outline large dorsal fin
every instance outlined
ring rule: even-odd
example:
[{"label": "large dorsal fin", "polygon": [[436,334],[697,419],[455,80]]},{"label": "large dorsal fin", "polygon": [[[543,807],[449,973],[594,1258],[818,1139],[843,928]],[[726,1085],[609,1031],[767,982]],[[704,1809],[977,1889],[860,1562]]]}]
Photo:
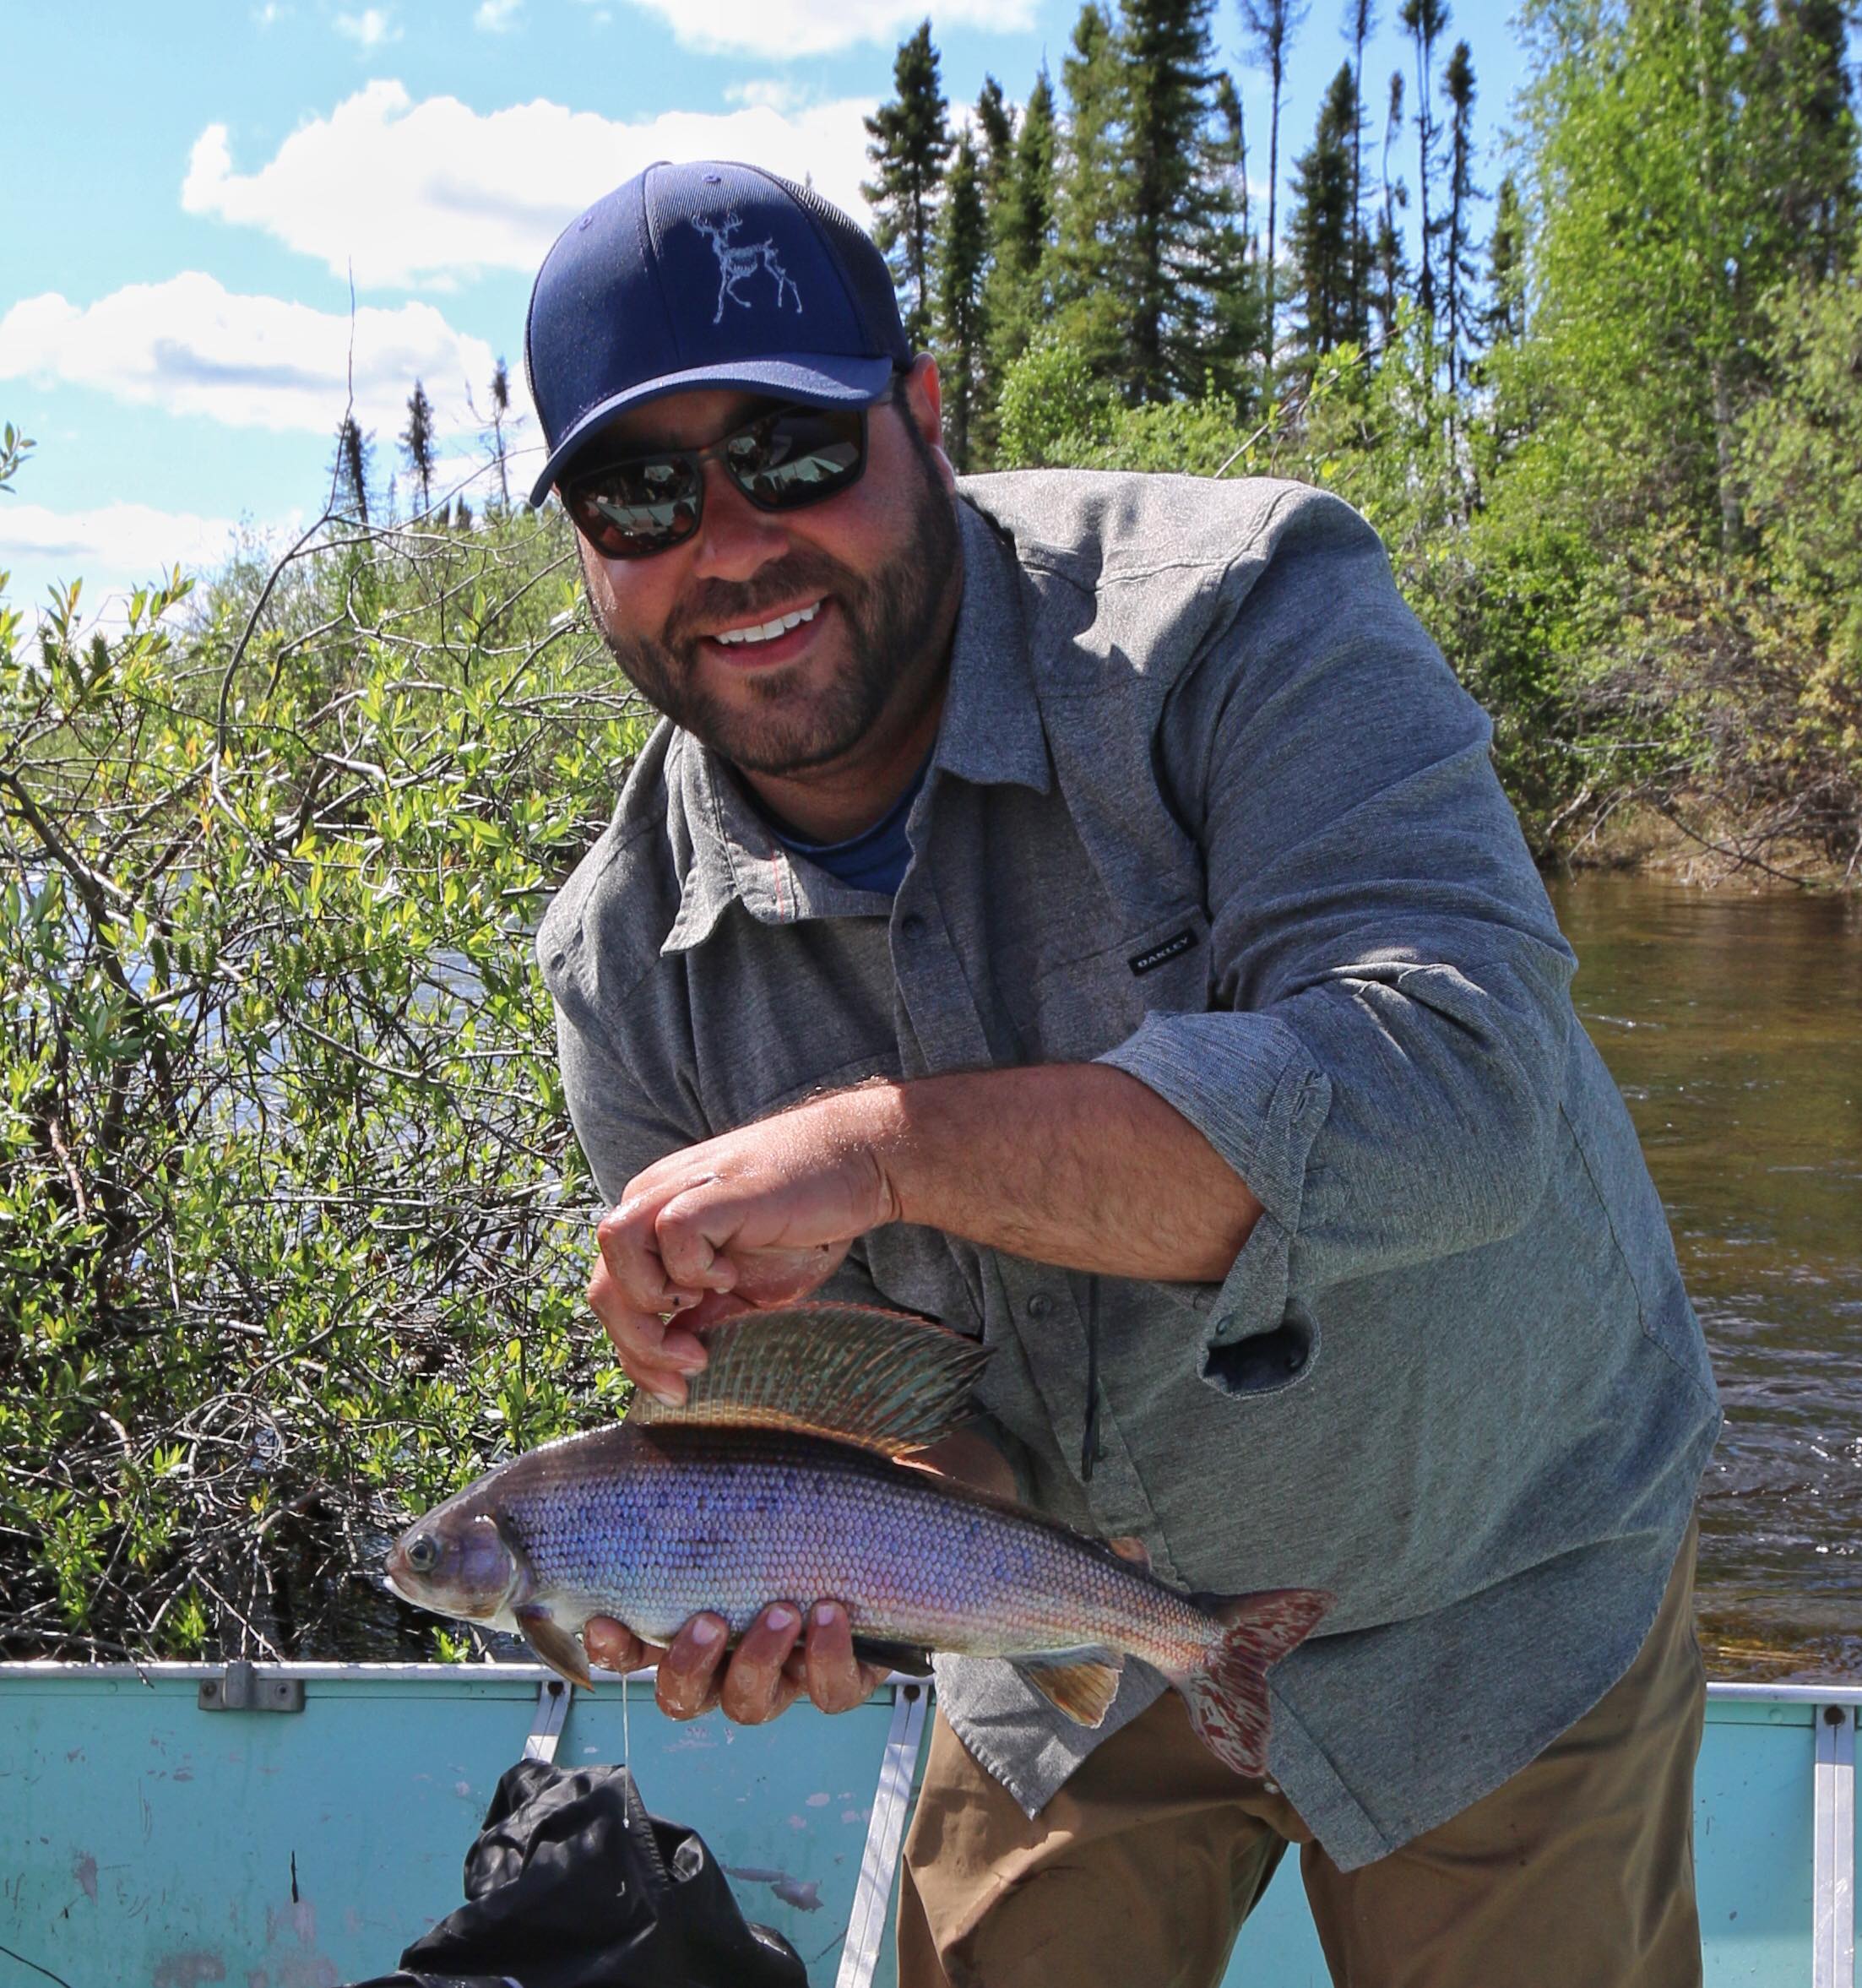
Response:
[{"label": "large dorsal fin", "polygon": [[673,1408],[637,1389],[627,1419],[634,1424],[703,1424],[792,1429],[858,1445],[892,1456],[930,1444],[947,1433],[970,1414],[969,1397],[989,1355],[980,1344],[923,1319],[871,1307],[822,1304],[738,1315],[703,1333],[708,1365],[687,1378],[687,1402]]}]

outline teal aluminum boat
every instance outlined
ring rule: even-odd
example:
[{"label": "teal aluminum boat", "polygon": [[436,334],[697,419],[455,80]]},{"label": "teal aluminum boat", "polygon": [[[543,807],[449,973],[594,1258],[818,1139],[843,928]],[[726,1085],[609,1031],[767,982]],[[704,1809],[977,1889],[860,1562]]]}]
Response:
[{"label": "teal aluminum boat", "polygon": [[[683,1725],[659,1715],[644,1676],[580,1696],[532,1665],[85,1665],[0,1664],[0,1988],[324,1988],[391,1970],[404,1944],[461,1902],[461,1864],[501,1771],[524,1754],[568,1765],[628,1759],[649,1809],[698,1829],[732,1876],[746,1916],[778,1927],[805,1958],[816,1988],[865,1988],[893,1980],[891,1915],[898,1859],[926,1723],[928,1687],[897,1677],[860,1710],[830,1719],[801,1706],[763,1729],[734,1728],[717,1714]],[[1855,1730],[1862,1686],[1712,1686],[1697,1785],[1696,1852],[1709,1988],[1854,1988]],[[1290,1859],[1243,1932],[1227,1979],[1279,1988],[1328,1988],[1319,1947]]]}]

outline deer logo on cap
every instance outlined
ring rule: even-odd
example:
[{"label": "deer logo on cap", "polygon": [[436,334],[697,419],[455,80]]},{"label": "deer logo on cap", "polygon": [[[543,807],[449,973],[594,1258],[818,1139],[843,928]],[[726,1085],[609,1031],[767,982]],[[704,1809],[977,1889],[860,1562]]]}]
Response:
[{"label": "deer logo on cap", "polygon": [[797,314],[802,314],[803,307],[798,287],[783,268],[772,237],[754,244],[733,244],[728,237],[742,225],[740,215],[729,210],[717,225],[696,212],[690,218],[694,227],[708,239],[719,264],[720,285],[714,324],[722,322],[726,299],[746,308],[752,307],[751,300],[739,292],[738,285],[763,269],[776,280],[776,307],[781,308],[785,294],[793,293]]}]

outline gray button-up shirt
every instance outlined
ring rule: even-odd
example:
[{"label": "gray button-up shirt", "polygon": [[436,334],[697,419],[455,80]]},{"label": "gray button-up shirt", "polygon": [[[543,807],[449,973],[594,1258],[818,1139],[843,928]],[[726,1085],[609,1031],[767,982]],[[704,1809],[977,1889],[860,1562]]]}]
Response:
[{"label": "gray button-up shirt", "polygon": [[[1626,1667],[1653,1618],[1718,1421],[1710,1369],[1631,1122],[1567,996],[1573,963],[1488,758],[1489,726],[1400,599],[1376,535],[1342,502],[1284,483],[1041,473],[966,481],[960,505],[965,577],[947,705],[896,899],[847,887],[779,845],[712,754],[662,725],[632,771],[612,825],[555,900],[540,935],[573,1122],[607,1200],[654,1159],[832,1086],[1035,1062],[1107,1061],[1149,1084],[1207,1135],[1266,1210],[1219,1287],[1093,1278],[906,1225],[865,1237],[834,1288],[938,1317],[994,1348],[981,1395],[1032,1500],[1081,1528],[1143,1539],[1164,1578],[1213,1594],[1316,1585],[1338,1598],[1321,1631],[1272,1671],[1272,1772],[1332,1855],[1348,1869],[1385,1854],[1496,1786],[1593,1703]],[[1155,1697],[1155,1675],[1132,1671],[1099,1733],[1072,1726],[1000,1662],[940,1660],[941,1702],[962,1738],[1033,1813],[1093,1746]],[[1097,1466],[1083,1473],[1089,1333],[1098,1339]]]}]

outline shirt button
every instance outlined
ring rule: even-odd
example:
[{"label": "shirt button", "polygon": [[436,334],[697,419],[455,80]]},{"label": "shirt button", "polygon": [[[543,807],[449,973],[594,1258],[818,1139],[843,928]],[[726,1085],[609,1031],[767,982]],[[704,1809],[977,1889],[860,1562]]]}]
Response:
[{"label": "shirt button", "polygon": [[1028,1300],[1026,1306],[1027,1316],[1037,1320],[1047,1317],[1053,1309],[1053,1300],[1045,1293],[1037,1292]]},{"label": "shirt button", "polygon": [[922,935],[926,928],[925,920],[919,914],[912,913],[905,915],[900,921],[899,930],[902,937],[915,939]]}]

